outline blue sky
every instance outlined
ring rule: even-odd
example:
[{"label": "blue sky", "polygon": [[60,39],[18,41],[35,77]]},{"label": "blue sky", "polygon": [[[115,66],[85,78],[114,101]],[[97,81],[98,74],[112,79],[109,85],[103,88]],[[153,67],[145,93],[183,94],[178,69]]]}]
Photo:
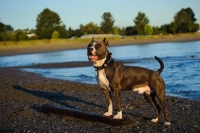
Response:
[{"label": "blue sky", "polygon": [[172,21],[175,14],[183,8],[190,7],[195,14],[195,18],[197,19],[197,23],[200,23],[200,0],[0,0],[0,21],[5,24],[9,24],[15,29],[24,29],[28,28],[31,29],[35,29],[36,25],[36,21],[37,15],[41,13],[46,7],[55,12],[58,13],[63,23],[67,28],[71,27],[71,28],[75,29],[79,28],[80,24],[84,25],[90,22],[92,22],[100,26],[100,22],[102,21],[101,15],[102,16],[104,12],[109,12],[112,14],[115,21],[114,25],[120,27],[120,28],[134,25],[133,21],[139,12],[144,12],[150,21],[150,25],[155,26],[160,26],[164,24],[168,24]]}]

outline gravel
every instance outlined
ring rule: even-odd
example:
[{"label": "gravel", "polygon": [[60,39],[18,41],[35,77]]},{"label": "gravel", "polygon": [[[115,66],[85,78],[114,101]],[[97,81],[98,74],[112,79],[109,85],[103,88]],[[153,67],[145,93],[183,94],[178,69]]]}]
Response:
[{"label": "gravel", "polygon": [[[0,132],[4,133],[5,132],[28,132],[32,133],[45,132],[59,133],[76,132],[125,132],[188,132],[200,132],[200,101],[197,101],[167,96],[166,101],[170,119],[172,124],[169,126],[164,126],[164,118],[163,113],[160,114],[160,118],[157,123],[153,123],[149,120],[154,117],[154,110],[144,99],[142,95],[133,92],[127,91],[122,92],[123,110],[123,117],[126,124],[118,126],[113,126],[98,122],[92,121],[88,121],[81,119],[63,115],[49,114],[44,113],[40,107],[44,104],[49,104],[78,109],[85,111],[103,114],[107,109],[105,99],[101,90],[97,85],[93,85],[55,79],[45,78],[38,74],[21,71],[19,67],[8,67],[6,68],[0,68]],[[72,62],[74,63],[54,64],[39,64],[36,66],[31,66],[29,67],[41,68],[42,66],[55,68],[56,67],[69,67],[84,66],[91,65],[84,62]]]}]

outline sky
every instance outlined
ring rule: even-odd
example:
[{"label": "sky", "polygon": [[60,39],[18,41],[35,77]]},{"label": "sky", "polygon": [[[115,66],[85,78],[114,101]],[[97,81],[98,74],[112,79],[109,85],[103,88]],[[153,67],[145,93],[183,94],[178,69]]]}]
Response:
[{"label": "sky", "polygon": [[1,22],[7,25],[11,25],[15,30],[20,29],[36,29],[36,19],[38,15],[46,8],[48,8],[52,11],[56,12],[60,16],[61,20],[68,30],[69,26],[73,29],[79,29],[80,24],[85,25],[91,21],[99,26],[102,20],[102,15],[106,12],[110,12],[112,15],[115,21],[114,25],[120,27],[120,28],[129,26],[133,26],[135,25],[133,21],[138,14],[138,12],[142,12],[146,14],[146,15],[150,21],[150,26],[160,26],[164,24],[168,24],[172,22],[174,17],[177,12],[184,8],[190,7],[193,11],[197,20],[196,22],[200,24],[200,0],[0,0],[0,22]]}]

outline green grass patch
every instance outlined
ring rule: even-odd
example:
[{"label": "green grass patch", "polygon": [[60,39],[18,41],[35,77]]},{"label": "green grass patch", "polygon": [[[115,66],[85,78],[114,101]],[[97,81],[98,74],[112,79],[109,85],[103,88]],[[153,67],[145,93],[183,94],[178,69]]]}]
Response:
[{"label": "green grass patch", "polygon": [[[37,40],[21,41],[17,42],[11,41],[6,41],[0,42],[0,46],[1,48],[6,47],[30,47],[38,45],[58,45],[62,44],[79,43],[87,43],[91,41],[93,39],[91,38],[86,38],[84,39],[80,38],[76,38],[74,39],[47,39]],[[108,37],[106,38],[110,41],[118,41],[122,39],[119,37]],[[95,40],[103,40],[103,37],[97,37],[99,38],[95,38]]]},{"label": "green grass patch", "polygon": [[[21,41],[17,42],[11,41],[6,41],[0,42],[0,48],[17,47],[33,47],[39,45],[57,45],[66,44],[83,43],[87,43],[91,41],[93,39],[91,38],[75,38],[73,39],[51,39],[35,40]],[[184,34],[178,34],[174,35],[170,34],[166,35],[149,35],[141,36],[143,35],[133,36],[124,36],[124,38],[122,39],[118,36],[109,37],[105,37],[110,41],[114,41],[129,40],[133,40],[137,39],[138,40],[155,39],[165,38],[176,37],[185,37],[194,36],[198,36],[198,33],[188,33]],[[94,39],[97,40],[103,40],[104,37],[98,37]]]}]

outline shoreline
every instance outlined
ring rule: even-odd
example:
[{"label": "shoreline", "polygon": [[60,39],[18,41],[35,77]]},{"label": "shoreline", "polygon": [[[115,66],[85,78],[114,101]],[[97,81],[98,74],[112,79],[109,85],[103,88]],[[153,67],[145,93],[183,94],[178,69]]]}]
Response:
[{"label": "shoreline", "polygon": [[[1,48],[0,46],[0,57],[5,56],[17,55],[24,54],[29,54],[40,53],[51,52],[69,50],[82,49],[86,48],[89,42],[85,43],[86,42],[77,43],[79,42],[74,42],[66,44],[65,44],[41,45],[21,47],[7,47]],[[110,46],[110,47],[115,46],[122,46],[140,44],[146,44],[157,43],[176,42],[182,42],[199,41],[200,39],[200,35],[196,35],[198,36],[179,36],[173,37],[159,38],[141,39],[122,39],[119,41],[109,41],[109,37],[108,39]]]}]

